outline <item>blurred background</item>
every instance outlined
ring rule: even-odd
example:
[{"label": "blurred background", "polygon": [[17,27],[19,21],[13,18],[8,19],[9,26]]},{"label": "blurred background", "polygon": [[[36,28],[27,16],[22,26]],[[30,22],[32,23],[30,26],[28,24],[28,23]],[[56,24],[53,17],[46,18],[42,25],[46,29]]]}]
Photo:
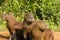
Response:
[{"label": "blurred background", "polygon": [[46,22],[47,22],[48,25],[50,29],[56,31],[60,31],[60,0],[0,0],[0,31],[6,31],[7,30],[6,26],[6,22],[2,20],[1,15],[1,14],[10,12],[11,10],[13,12],[16,18],[16,20],[21,21],[22,23],[24,16],[24,10],[25,10],[29,11],[33,13],[36,20],[40,20],[38,19],[42,20],[42,19]]}]

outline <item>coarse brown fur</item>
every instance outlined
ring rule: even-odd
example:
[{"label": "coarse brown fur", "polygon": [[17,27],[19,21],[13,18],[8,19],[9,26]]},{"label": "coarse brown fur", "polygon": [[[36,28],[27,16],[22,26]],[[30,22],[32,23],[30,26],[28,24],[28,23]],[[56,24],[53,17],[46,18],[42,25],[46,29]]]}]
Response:
[{"label": "coarse brown fur", "polygon": [[2,19],[5,20],[7,25],[6,26],[9,31],[11,35],[12,38],[15,33],[15,29],[22,29],[23,28],[22,23],[23,22],[20,22],[16,21],[16,20],[13,13],[11,12],[8,13],[10,14],[4,14],[2,15]]},{"label": "coarse brown fur", "polygon": [[41,30],[49,29],[49,28],[46,22],[42,20],[36,20],[35,22],[35,26],[36,24],[38,28],[39,26],[40,31]]},{"label": "coarse brown fur", "polygon": [[[18,27],[16,30],[15,35],[16,33],[17,40],[21,40],[19,39],[23,40],[26,40],[27,32],[28,34],[29,30],[31,30],[32,27],[31,26],[32,22],[33,24],[34,18],[32,15],[34,14],[32,14],[28,12],[29,13],[25,13],[24,20],[22,24],[23,28],[21,30],[19,27],[20,25],[19,24],[15,26],[15,28]],[[20,32],[21,31],[23,32]]]},{"label": "coarse brown fur", "polygon": [[27,40],[31,40],[29,39],[34,40],[54,40],[54,37],[52,31],[48,29],[46,29],[43,31],[40,30],[39,27],[37,27],[34,23],[34,26],[33,26],[31,31],[28,33]]},{"label": "coarse brown fur", "polygon": [[42,39],[47,40],[54,40],[54,36],[52,31],[48,29],[46,29],[43,34],[44,34],[44,38]]},{"label": "coarse brown fur", "polygon": [[28,31],[29,33],[32,28],[32,25],[35,20],[33,14],[29,12],[27,13],[25,13],[23,24],[24,26],[24,31],[23,35],[24,33],[24,38],[27,39],[26,36],[27,38]]},{"label": "coarse brown fur", "polygon": [[[24,22],[23,22],[25,28],[24,28],[24,38],[26,38],[27,40],[33,40],[31,39],[31,35],[30,34],[34,35],[34,38],[33,38],[34,40],[42,40],[43,37],[42,37],[43,34],[42,31],[44,31],[45,29],[48,29],[48,27],[47,24],[44,21],[38,21],[34,19],[34,16],[32,14],[29,13],[25,15]],[[33,16],[31,17],[31,16]],[[29,36],[28,36],[29,35]],[[30,37],[29,36],[30,36]]]},{"label": "coarse brown fur", "polygon": [[31,32],[31,34],[32,36],[31,35],[32,40],[54,40],[53,32],[48,28],[47,24],[43,21],[38,21],[34,22]]}]

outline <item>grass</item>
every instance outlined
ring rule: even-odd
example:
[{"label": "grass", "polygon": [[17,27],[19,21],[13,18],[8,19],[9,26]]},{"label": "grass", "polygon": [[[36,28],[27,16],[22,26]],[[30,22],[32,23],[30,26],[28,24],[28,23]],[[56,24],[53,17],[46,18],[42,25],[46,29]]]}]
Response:
[{"label": "grass", "polygon": [[0,24],[0,31],[7,31],[7,30],[6,26],[1,26]]},{"label": "grass", "polygon": [[7,31],[6,22],[5,23],[4,21],[0,23],[0,31]]}]

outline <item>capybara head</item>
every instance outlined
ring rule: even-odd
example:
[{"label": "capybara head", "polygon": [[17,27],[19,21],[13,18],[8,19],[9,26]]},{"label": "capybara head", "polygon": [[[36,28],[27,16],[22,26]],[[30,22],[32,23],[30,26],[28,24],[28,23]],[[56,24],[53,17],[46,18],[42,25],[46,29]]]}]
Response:
[{"label": "capybara head", "polygon": [[7,20],[11,18],[12,17],[14,17],[14,14],[11,12],[7,13],[9,14],[3,14],[2,17],[3,20]]},{"label": "capybara head", "polygon": [[37,25],[39,29],[42,30],[49,29],[48,24],[47,26],[46,22],[42,21],[37,21],[36,23],[36,27]]},{"label": "capybara head", "polygon": [[33,22],[34,21],[34,17],[32,13],[28,12],[29,13],[25,13],[25,15],[24,20],[28,22]]}]

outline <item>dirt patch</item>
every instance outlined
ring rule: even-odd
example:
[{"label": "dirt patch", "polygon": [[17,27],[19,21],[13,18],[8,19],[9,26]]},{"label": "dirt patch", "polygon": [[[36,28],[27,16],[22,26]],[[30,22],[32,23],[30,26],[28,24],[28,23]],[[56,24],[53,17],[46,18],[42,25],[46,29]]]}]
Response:
[{"label": "dirt patch", "polygon": [[54,32],[54,40],[60,40],[60,32]]},{"label": "dirt patch", "polygon": [[[0,33],[0,40],[8,40],[8,38],[10,35],[8,31],[3,31],[1,32]],[[54,40],[60,40],[60,32],[53,32],[54,34]]]},{"label": "dirt patch", "polygon": [[8,31],[1,31],[0,34],[0,40],[8,40],[8,39],[10,35]]}]

